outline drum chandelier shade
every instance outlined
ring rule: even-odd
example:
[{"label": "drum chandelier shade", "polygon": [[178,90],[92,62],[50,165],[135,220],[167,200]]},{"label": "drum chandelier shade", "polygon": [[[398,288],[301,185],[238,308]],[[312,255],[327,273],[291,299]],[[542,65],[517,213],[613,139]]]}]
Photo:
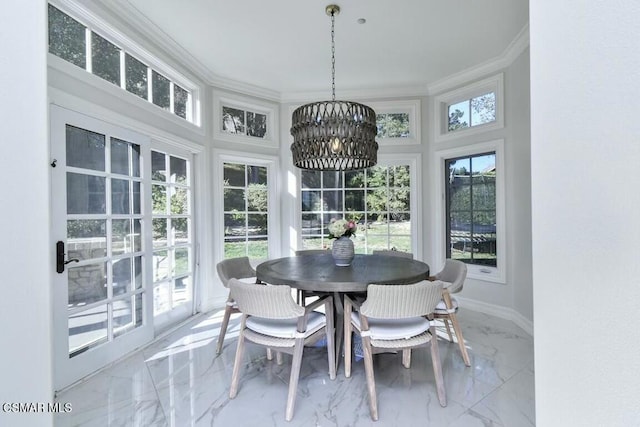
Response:
[{"label": "drum chandelier shade", "polygon": [[332,63],[332,100],[310,103],[297,108],[292,115],[292,126],[290,131],[294,141],[291,146],[294,165],[302,169],[326,171],[341,171],[363,169],[376,165],[378,144],[374,139],[377,133],[376,114],[372,108],[356,102],[335,100],[335,51],[334,32],[335,16],[341,9],[336,5],[328,5],[325,12],[331,17]]}]

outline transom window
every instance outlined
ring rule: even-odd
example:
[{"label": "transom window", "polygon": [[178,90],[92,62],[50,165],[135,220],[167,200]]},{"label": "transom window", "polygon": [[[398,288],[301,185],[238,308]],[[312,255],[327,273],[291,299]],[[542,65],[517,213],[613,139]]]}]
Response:
[{"label": "transom window", "polygon": [[370,253],[376,249],[394,249],[412,252],[411,195],[411,165],[378,166],[364,170],[344,172],[330,171],[321,172],[305,170],[301,172],[301,225],[302,245],[303,249],[329,248],[331,244],[327,227],[331,220],[343,218],[356,221],[359,229],[353,239],[357,253]]},{"label": "transom window", "polygon": [[421,143],[420,134],[421,130],[420,121],[421,111],[419,98],[412,100],[399,100],[379,102],[367,102],[376,112],[376,119],[377,131],[376,140],[381,145],[408,145]]},{"label": "transom window", "polygon": [[448,131],[450,132],[465,128],[476,126],[495,121],[496,117],[496,96],[495,92],[491,92],[462,101],[454,104],[448,105]]},{"label": "transom window", "polygon": [[265,114],[227,106],[223,106],[222,111],[222,130],[227,133],[244,135],[259,138],[264,138],[267,132],[267,115]]},{"label": "transom window", "polygon": [[49,52],[72,64],[82,68],[91,73],[143,99],[188,121],[193,122],[193,113],[192,109],[193,101],[191,92],[137,58],[124,49],[57,8],[49,3]]},{"label": "transom window", "polygon": [[503,88],[503,75],[499,74],[492,77],[440,95],[435,98],[435,122],[436,126],[435,141],[439,142],[459,137],[467,136],[504,127]]},{"label": "transom window", "polygon": [[377,138],[406,138],[410,136],[410,128],[409,113],[383,113],[381,114],[377,114],[376,118],[377,130]]}]

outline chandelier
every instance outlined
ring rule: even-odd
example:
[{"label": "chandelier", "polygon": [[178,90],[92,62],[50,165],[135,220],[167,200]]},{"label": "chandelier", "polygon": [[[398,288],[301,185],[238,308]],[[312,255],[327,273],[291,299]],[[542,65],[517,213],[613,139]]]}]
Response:
[{"label": "chandelier", "polygon": [[332,84],[332,100],[315,102],[300,106],[292,113],[292,126],[290,130],[294,140],[291,146],[294,165],[302,169],[341,171],[363,169],[376,165],[378,144],[375,140],[377,132],[375,111],[366,105],[349,101],[335,101],[335,44],[334,35],[335,17],[341,9],[336,5],[328,5],[325,12],[331,17]]}]

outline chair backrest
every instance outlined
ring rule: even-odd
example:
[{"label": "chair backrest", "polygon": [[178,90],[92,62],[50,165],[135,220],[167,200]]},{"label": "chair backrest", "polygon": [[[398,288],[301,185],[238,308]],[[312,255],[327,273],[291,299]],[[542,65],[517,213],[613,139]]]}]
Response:
[{"label": "chair backrest", "polygon": [[372,254],[375,255],[385,255],[401,257],[405,258],[412,259],[414,258],[413,254],[414,253],[395,250],[373,250]]},{"label": "chair backrest", "polygon": [[308,250],[296,250],[295,253],[296,256],[309,255],[323,254],[327,254],[331,253],[329,250],[325,249],[312,249]]},{"label": "chair backrest", "polygon": [[444,267],[440,272],[435,275],[436,279],[445,282],[451,283],[451,285],[447,288],[450,293],[456,293],[461,291],[467,274],[467,265],[462,261],[450,259],[446,259]]},{"label": "chair backrest", "polygon": [[254,277],[256,276],[256,272],[251,265],[248,257],[238,257],[236,258],[231,258],[220,261],[216,266],[217,272],[220,279],[225,287],[229,287],[228,283],[231,278],[235,278],[238,279]]},{"label": "chair backrest", "polygon": [[367,288],[367,298],[361,307],[360,312],[368,317],[388,319],[394,319],[423,316],[433,313],[436,306],[442,297],[443,282],[437,281],[429,282],[431,281],[424,280],[418,283],[407,285],[369,285]]},{"label": "chair backrest", "polygon": [[290,286],[284,285],[258,285],[245,283],[233,278],[229,282],[230,293],[232,297],[237,304],[240,311],[245,314],[264,318],[277,319],[283,319],[296,318],[305,314],[305,309],[297,304],[293,299]]}]

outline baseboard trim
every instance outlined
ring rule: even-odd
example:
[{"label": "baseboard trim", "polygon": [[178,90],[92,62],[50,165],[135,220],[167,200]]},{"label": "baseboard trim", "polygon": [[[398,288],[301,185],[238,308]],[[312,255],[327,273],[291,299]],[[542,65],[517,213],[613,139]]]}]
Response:
[{"label": "baseboard trim", "polygon": [[199,309],[200,312],[205,313],[211,311],[215,309],[224,308],[226,304],[227,296],[220,296],[218,297],[210,298],[205,301],[201,302]]},{"label": "baseboard trim", "polygon": [[471,299],[464,298],[456,295],[456,299],[458,300],[461,307],[490,315],[511,321],[524,330],[528,335],[533,336],[534,330],[534,325],[532,321],[528,319],[518,312],[512,309]]}]

